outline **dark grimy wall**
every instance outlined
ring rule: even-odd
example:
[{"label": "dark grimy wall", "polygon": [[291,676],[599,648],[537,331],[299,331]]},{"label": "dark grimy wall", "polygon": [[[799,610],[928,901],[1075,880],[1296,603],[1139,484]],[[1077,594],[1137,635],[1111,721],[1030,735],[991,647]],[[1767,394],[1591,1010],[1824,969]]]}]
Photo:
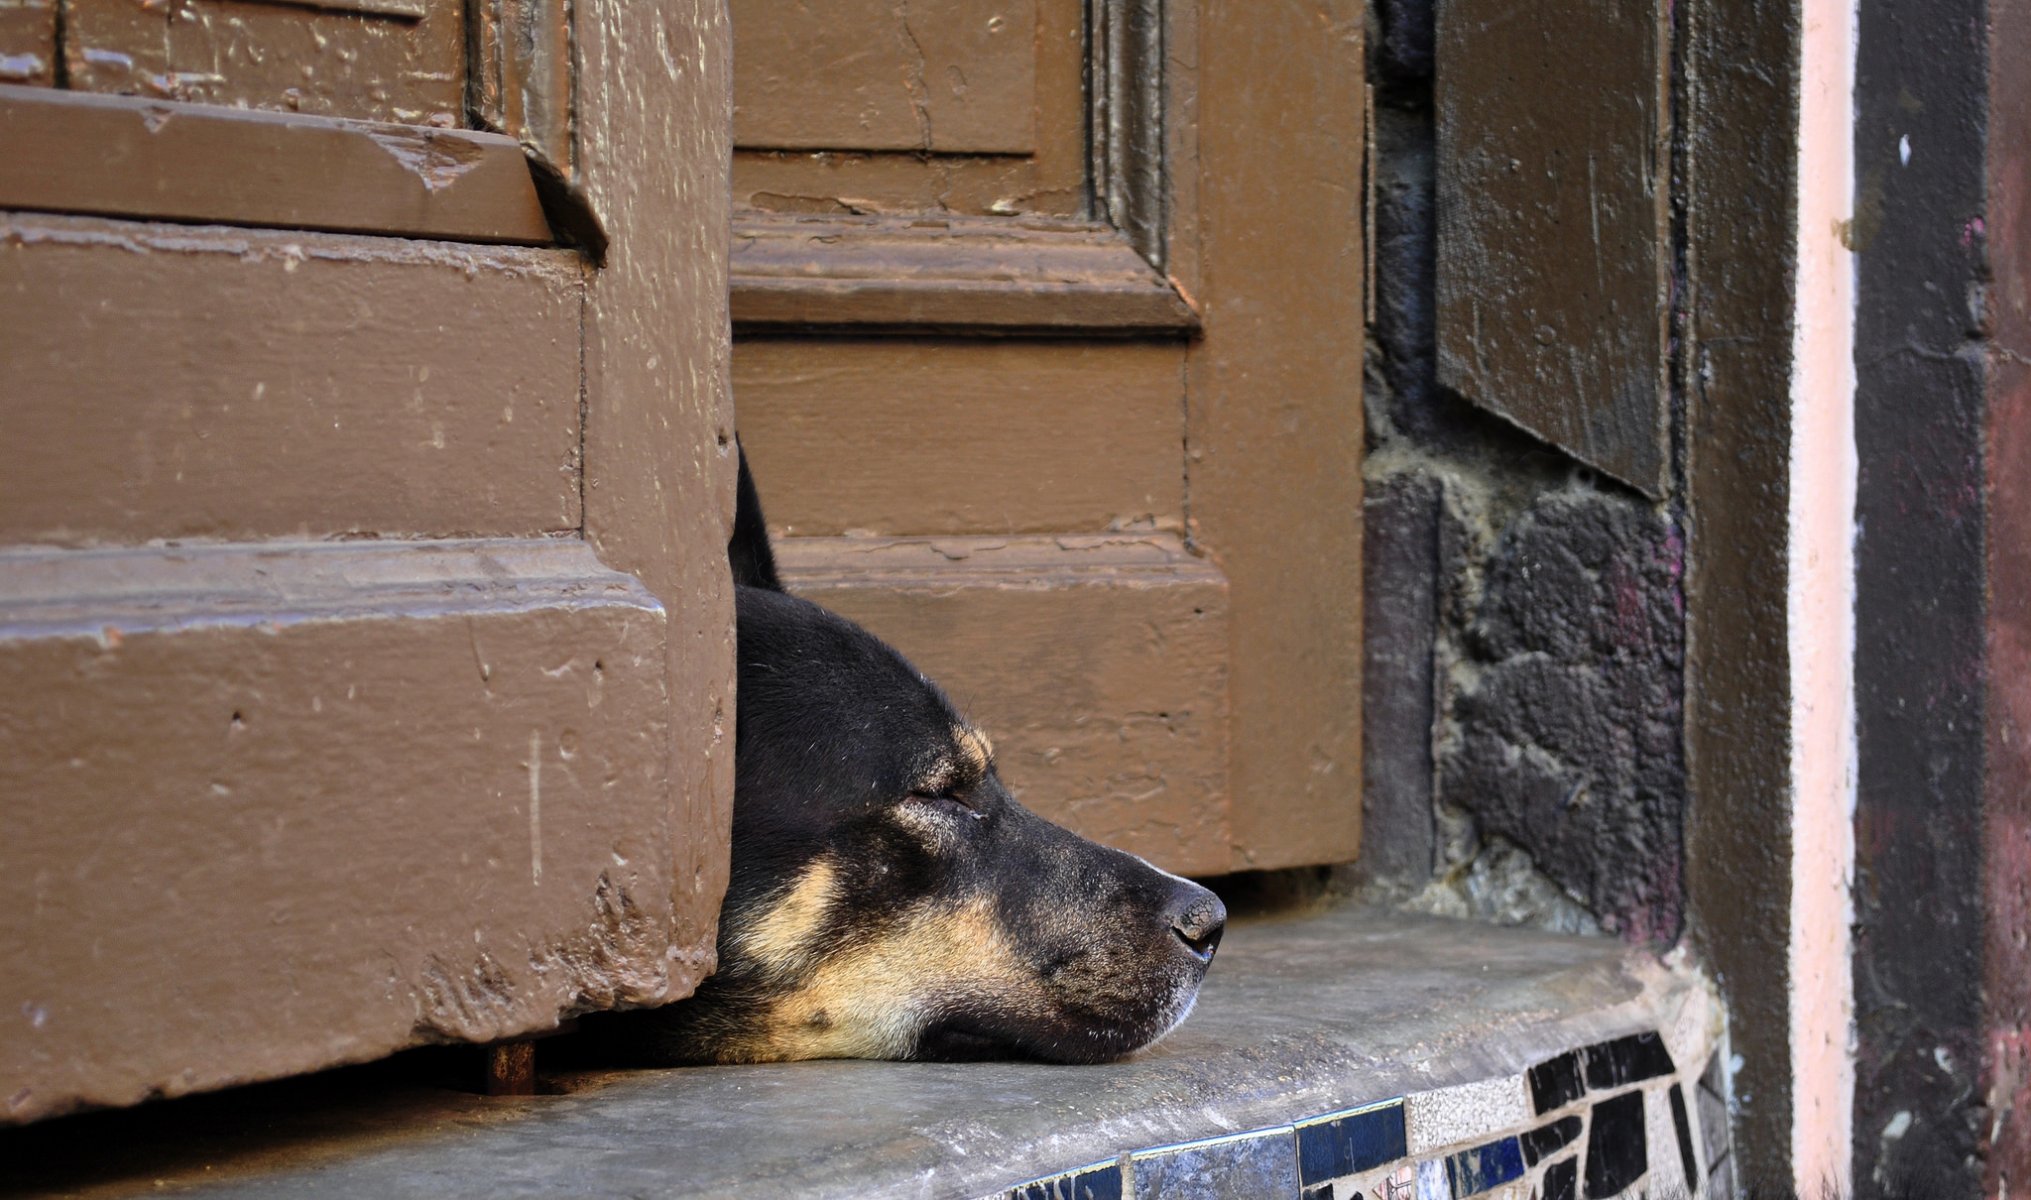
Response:
[{"label": "dark grimy wall", "polygon": [[1577,930],[1602,930],[1661,946],[1675,942],[1683,925],[1683,533],[1677,489],[1654,501],[1439,384],[1436,364],[1438,240],[1433,8],[1428,0],[1384,0],[1370,65],[1376,88],[1376,296],[1368,368],[1367,588],[1370,617],[1366,756],[1369,823],[1361,873],[1370,888],[1417,908]]},{"label": "dark grimy wall", "polygon": [[2031,1184],[2031,857],[2031,559],[2031,302],[2026,285],[2031,273],[2031,69],[2031,7],[2020,0],[1862,0],[1857,121],[1858,381],[1857,706],[1859,750],[1855,990],[1858,1036],[1854,1177],[1865,1194],[1923,1181],[1945,1195],[2015,1195]]},{"label": "dark grimy wall", "polygon": [[[1458,2],[1435,29],[1433,0],[1378,0],[1370,62],[1376,93],[1376,299],[1369,342],[1367,836],[1357,873],[1368,893],[1419,909],[1616,935],[1663,949],[1689,933],[1725,987],[1740,1066],[1734,1083],[1745,1177],[1788,1179],[1790,1094],[1786,964],[1789,851],[1785,555],[1795,130],[1797,6],[1745,0],[1685,0],[1669,6],[1656,62],[1671,100],[1663,143],[1669,199],[1659,243],[1668,300],[1660,478],[1617,468],[1628,484],[1555,445],[1494,414],[1532,411],[1508,396],[1463,397],[1438,383],[1439,204],[1446,149],[1448,43],[1480,9]],[[1633,95],[1654,84],[1578,45],[1540,45],[1525,35],[1522,50],[1578,64],[1599,87]],[[1585,259],[1603,244],[1587,237],[1580,220],[1533,233],[1515,252]],[[1542,155],[1523,170],[1560,170],[1555,109],[1527,114]],[[1527,320],[1505,295],[1481,319]],[[1629,14],[1582,4],[1567,9],[1621,21]],[[1551,328],[1540,334],[1594,352],[1584,340]]]},{"label": "dark grimy wall", "polygon": [[[1448,26],[1478,6],[1454,0],[1434,40],[1433,0],[1378,0],[1371,69],[1377,88],[1377,298],[1369,347],[1367,792],[1370,825],[1359,874],[1371,892],[1415,907],[1673,944],[1684,932],[1723,985],[1730,1012],[1738,1143],[1748,1179],[1790,1178],[1787,514],[1799,5],[1758,0],[1678,0],[1670,12],[1670,455],[1660,498],[1587,468],[1584,444],[1523,432],[1534,403],[1448,391],[1434,369],[1444,173]],[[1855,1190],[1866,1196],[1918,1183],[1946,1195],[2013,1195],[2031,1185],[2031,608],[2031,66],[2031,0],[1860,0],[1854,247],[1858,251],[1857,818]],[[1530,233],[1573,255],[1590,247],[1557,224]],[[1480,315],[1526,319],[1502,293]],[[1592,61],[1600,87],[1641,87]],[[1531,28],[1569,29],[1579,2]],[[1518,114],[1518,128],[1554,128],[1542,113]],[[1523,163],[1521,169],[1556,173],[1555,155]]]}]

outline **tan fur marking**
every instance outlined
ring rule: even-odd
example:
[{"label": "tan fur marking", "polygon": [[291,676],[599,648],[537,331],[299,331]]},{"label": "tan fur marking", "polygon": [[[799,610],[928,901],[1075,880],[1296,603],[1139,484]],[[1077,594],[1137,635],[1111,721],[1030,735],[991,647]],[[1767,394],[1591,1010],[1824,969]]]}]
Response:
[{"label": "tan fur marking", "polygon": [[953,783],[956,770],[953,764],[949,759],[941,757],[931,763],[914,784],[914,790],[926,795],[935,795],[942,792]]},{"label": "tan fur marking", "polygon": [[961,755],[977,773],[985,774],[993,758],[993,745],[985,734],[978,730],[967,726],[955,727],[953,732]]},{"label": "tan fur marking", "polygon": [[784,1060],[833,1057],[896,1057],[909,1052],[941,1000],[957,997],[995,997],[1005,1007],[1022,1003],[1026,972],[1005,939],[987,901],[977,900],[958,905],[926,906],[888,936],[820,963],[806,985],[778,999],[754,1042],[757,1057]]},{"label": "tan fur marking", "polygon": [[830,908],[836,884],[835,867],[829,858],[815,859],[777,903],[738,936],[740,952],[771,973],[790,974],[800,970],[817,947],[813,944]]},{"label": "tan fur marking", "polygon": [[929,846],[936,847],[953,839],[951,819],[915,805],[906,804],[893,808],[888,814],[891,821],[905,829]]}]

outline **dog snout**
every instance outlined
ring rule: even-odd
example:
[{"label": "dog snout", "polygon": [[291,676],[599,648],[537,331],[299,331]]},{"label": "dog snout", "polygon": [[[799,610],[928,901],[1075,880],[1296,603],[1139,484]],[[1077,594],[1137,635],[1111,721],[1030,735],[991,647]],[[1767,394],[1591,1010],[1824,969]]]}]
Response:
[{"label": "dog snout", "polygon": [[1201,961],[1210,962],[1221,938],[1227,914],[1223,903],[1211,891],[1188,882],[1181,881],[1173,896],[1168,910],[1172,929],[1182,944]]}]

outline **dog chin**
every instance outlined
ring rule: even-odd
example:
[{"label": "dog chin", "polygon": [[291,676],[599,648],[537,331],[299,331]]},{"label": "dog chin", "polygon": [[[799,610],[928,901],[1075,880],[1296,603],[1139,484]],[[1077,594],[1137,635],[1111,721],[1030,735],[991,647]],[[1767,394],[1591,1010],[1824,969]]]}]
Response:
[{"label": "dog chin", "polygon": [[1095,1064],[1120,1060],[1156,1045],[1185,1021],[1195,1007],[1199,989],[1199,980],[1178,980],[1157,1012],[1133,1017],[1099,1012],[1063,1013],[1037,1021],[1013,1020],[954,1015],[931,1022],[919,1036],[912,1058],[927,1061],[965,1061],[1029,1059],[1068,1064]]}]

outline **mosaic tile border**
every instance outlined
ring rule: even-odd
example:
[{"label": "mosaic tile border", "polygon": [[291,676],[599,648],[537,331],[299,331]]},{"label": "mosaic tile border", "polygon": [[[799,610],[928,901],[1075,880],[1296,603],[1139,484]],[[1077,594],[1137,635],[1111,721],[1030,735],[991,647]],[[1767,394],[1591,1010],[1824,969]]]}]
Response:
[{"label": "mosaic tile border", "polygon": [[[1416,1093],[1264,1127],[1186,1142],[1132,1149],[1119,1157],[1029,1180],[995,1194],[995,1200],[1457,1200],[1615,1200],[1645,1196],[1733,1197],[1722,1039],[1691,1037],[1679,1030],[1677,1055],[1655,1030],[1597,1042],[1545,1059],[1518,1075]],[[1697,1071],[1680,1066],[1679,1058],[1696,1058]]]}]

